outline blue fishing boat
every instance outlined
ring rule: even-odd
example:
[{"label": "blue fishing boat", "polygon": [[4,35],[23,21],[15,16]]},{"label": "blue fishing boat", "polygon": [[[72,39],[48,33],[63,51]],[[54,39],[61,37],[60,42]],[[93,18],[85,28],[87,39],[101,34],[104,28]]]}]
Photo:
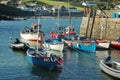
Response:
[{"label": "blue fishing boat", "polygon": [[[38,25],[38,29],[37,34],[38,32],[37,46],[35,49],[31,48],[30,47],[27,51],[27,55],[29,62],[33,64],[33,65],[37,65],[36,66],[45,68],[49,70],[53,70],[61,67],[62,63],[62,58],[59,57],[53,54],[54,53],[46,52],[48,51],[44,49],[42,45],[43,43],[43,41],[40,42],[40,47],[38,47],[38,45],[39,37],[43,37],[43,34],[41,33],[39,33],[39,27]],[[39,19],[38,22],[39,24]]]},{"label": "blue fishing boat", "polygon": [[27,57],[30,63],[32,63],[32,64],[37,66],[43,68],[50,70],[53,70],[61,68],[62,64],[62,58],[59,57],[52,53],[50,53],[41,48],[40,48],[37,50],[36,50],[32,48],[31,48],[27,50]]},{"label": "blue fishing boat", "polygon": [[72,40],[62,39],[62,43],[63,42],[69,46],[70,47],[74,49],[77,49],[82,51],[91,52],[95,52],[96,50],[96,45],[95,41],[85,41],[81,40],[83,41],[79,40]]}]

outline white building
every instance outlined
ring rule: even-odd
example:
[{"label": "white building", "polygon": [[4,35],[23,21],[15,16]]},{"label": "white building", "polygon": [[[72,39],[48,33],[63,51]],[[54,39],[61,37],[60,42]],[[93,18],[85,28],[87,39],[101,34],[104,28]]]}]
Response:
[{"label": "white building", "polygon": [[92,6],[97,6],[97,4],[95,2],[91,1],[85,1],[87,2],[83,2],[82,5],[85,6],[89,7]]}]

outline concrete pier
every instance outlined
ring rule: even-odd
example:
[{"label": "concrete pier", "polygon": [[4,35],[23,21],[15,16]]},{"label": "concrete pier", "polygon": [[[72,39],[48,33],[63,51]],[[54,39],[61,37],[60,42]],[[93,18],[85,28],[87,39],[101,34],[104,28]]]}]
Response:
[{"label": "concrete pier", "polygon": [[[95,17],[95,21],[92,34],[92,38],[100,38],[112,40],[117,39],[120,35],[120,18],[111,18],[113,17],[105,18]],[[80,36],[85,36],[86,34],[87,25],[88,21],[88,17],[84,17],[83,16],[82,21],[80,28]],[[89,24],[88,32],[87,36],[88,35],[89,37],[91,29],[92,25],[93,18],[91,16]]]}]

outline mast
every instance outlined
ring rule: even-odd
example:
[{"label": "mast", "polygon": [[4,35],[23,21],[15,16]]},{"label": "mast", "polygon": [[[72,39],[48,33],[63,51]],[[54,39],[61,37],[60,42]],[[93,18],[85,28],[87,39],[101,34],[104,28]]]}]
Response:
[{"label": "mast", "polygon": [[70,9],[69,11],[70,5],[69,0],[68,1],[68,8],[69,12],[68,10],[69,14],[68,21],[69,19],[68,24],[69,28],[71,25],[71,16]]},{"label": "mast", "polygon": [[88,36],[88,32],[90,20],[91,9],[90,7],[89,14],[87,26],[85,37],[87,38]]},{"label": "mast", "polygon": [[59,8],[58,6],[58,10],[57,21],[57,26],[60,26],[59,21],[60,14],[59,13]]},{"label": "mast", "polygon": [[39,30],[40,24],[39,26],[40,20],[39,18],[41,17],[38,17],[38,31],[37,32],[38,36],[36,37],[38,37],[37,42],[37,53],[38,51],[38,50],[39,46],[38,48],[39,42]]},{"label": "mast", "polygon": [[92,25],[90,33],[90,40],[92,38],[92,34],[94,25],[95,19],[95,15],[96,11],[95,10],[93,11],[92,9],[93,18]]},{"label": "mast", "polygon": [[71,23],[71,16],[70,9],[69,11],[70,5],[69,0],[68,1],[68,11],[69,15],[68,20],[68,40],[69,38],[70,31]]}]

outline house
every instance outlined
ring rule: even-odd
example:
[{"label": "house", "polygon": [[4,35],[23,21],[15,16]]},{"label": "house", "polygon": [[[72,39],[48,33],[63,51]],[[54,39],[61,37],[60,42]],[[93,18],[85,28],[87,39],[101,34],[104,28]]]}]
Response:
[{"label": "house", "polygon": [[120,10],[120,5],[116,5],[114,9],[119,10]]},{"label": "house", "polygon": [[98,5],[94,2],[92,1],[85,1],[87,2],[82,2],[82,5],[87,7],[96,6]]}]

